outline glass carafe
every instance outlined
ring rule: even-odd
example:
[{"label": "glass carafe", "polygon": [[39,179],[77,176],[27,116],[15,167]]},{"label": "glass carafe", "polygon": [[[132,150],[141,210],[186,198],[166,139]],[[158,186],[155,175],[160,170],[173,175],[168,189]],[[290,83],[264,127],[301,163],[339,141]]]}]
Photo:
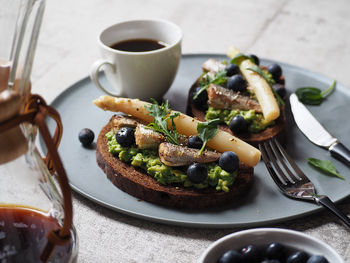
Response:
[{"label": "glass carafe", "polygon": [[[46,139],[51,145],[58,146],[62,126],[56,111],[45,104],[42,98],[31,94],[30,78],[34,55],[45,4],[45,0],[0,0],[0,146],[0,262],[75,262],[77,257],[77,242],[75,230],[71,223],[72,209],[70,190],[66,176],[57,152],[51,150],[46,158],[42,158],[35,144],[36,137],[38,130],[44,134]],[[45,135],[45,115],[47,114],[55,117],[57,128],[55,136]]]}]

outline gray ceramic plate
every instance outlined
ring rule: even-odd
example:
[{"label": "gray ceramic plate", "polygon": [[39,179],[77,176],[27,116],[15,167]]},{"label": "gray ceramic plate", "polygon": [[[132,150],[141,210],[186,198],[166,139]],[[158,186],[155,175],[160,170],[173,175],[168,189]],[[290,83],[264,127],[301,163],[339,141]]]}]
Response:
[{"label": "gray ceramic plate", "polygon": [[[230,227],[248,227],[269,224],[307,215],[320,209],[316,204],[291,200],[282,195],[275,186],[262,162],[255,167],[255,182],[251,189],[241,201],[222,208],[212,209],[196,212],[184,211],[161,207],[135,198],[121,191],[106,179],[105,175],[96,164],[94,149],[83,148],[78,140],[78,134],[81,129],[86,127],[91,128],[97,136],[99,131],[108,121],[113,113],[103,111],[92,104],[92,100],[102,95],[88,77],[74,84],[56,98],[52,104],[59,112],[62,118],[64,129],[63,137],[59,150],[69,177],[72,188],[79,193],[93,201],[112,209],[135,217],[168,224],[215,228]],[[294,122],[289,113],[286,114],[289,122],[287,131],[288,141],[287,150],[315,184],[319,194],[327,194],[332,200],[338,201],[350,195],[349,179],[349,168],[331,157],[328,152],[314,145],[306,139],[298,129],[294,126]],[[335,92],[320,106],[309,107],[318,120],[335,136],[341,139],[344,144],[350,146],[350,126],[346,124],[350,115],[350,90],[338,84]],[[174,83],[166,96],[173,108],[185,112],[188,89],[201,73],[201,64],[208,58],[212,57],[222,60],[227,58],[223,55],[200,54],[196,55],[184,55],[181,61],[179,71]],[[290,92],[301,86],[314,86],[324,90],[332,83],[331,79],[304,69],[282,63],[278,63],[282,66],[286,80],[286,85]],[[346,181],[320,174],[308,166],[305,160],[308,157],[332,160],[341,174],[346,177]],[[268,64],[273,62],[266,60],[262,60],[262,64]],[[103,76],[102,82],[107,82]]]}]

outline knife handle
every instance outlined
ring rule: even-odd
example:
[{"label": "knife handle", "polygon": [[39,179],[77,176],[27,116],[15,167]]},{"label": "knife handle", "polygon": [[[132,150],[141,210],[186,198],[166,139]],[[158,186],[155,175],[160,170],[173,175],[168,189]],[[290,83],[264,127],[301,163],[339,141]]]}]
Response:
[{"label": "knife handle", "polygon": [[347,165],[350,166],[350,153],[349,149],[346,148],[342,143],[338,142],[334,144],[329,148],[329,150],[332,156],[343,162]]},{"label": "knife handle", "polygon": [[326,196],[322,196],[315,197],[315,199],[317,203],[322,205],[326,208],[327,208],[335,215],[340,219],[349,227],[350,227],[350,218],[337,208],[333,202]]}]

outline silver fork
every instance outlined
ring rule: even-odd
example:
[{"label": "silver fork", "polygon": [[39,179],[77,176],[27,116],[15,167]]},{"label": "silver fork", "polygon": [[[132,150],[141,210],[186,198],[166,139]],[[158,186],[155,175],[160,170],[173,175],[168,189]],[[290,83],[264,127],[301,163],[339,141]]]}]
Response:
[{"label": "silver fork", "polygon": [[336,207],[334,203],[325,195],[317,195],[313,184],[290,157],[276,139],[272,139],[270,140],[259,144],[259,148],[268,171],[272,178],[283,194],[291,198],[303,200],[312,201],[322,205],[338,217],[350,228],[350,218],[348,217]]}]

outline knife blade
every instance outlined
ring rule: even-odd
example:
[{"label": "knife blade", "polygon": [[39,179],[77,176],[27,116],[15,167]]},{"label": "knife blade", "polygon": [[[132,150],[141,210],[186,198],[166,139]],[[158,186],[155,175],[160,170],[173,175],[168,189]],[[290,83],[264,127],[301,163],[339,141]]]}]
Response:
[{"label": "knife blade", "polygon": [[289,98],[292,112],[295,121],[298,127],[307,138],[312,142],[317,145],[325,148],[329,150],[332,156],[343,162],[350,167],[350,150],[345,147],[339,140],[331,135],[317,120],[306,107],[306,106],[299,101],[295,93],[292,93]]}]

